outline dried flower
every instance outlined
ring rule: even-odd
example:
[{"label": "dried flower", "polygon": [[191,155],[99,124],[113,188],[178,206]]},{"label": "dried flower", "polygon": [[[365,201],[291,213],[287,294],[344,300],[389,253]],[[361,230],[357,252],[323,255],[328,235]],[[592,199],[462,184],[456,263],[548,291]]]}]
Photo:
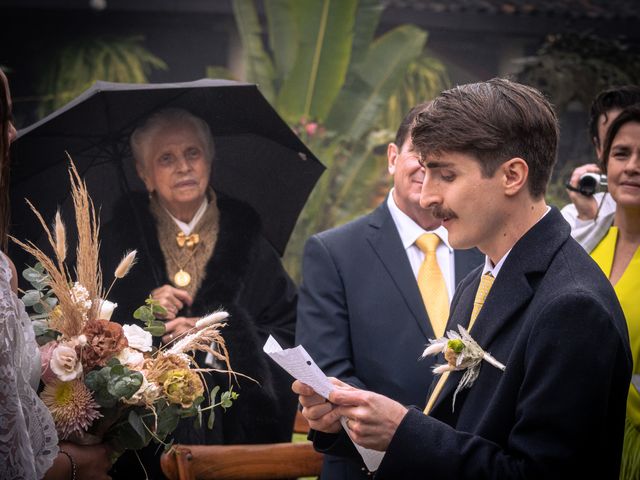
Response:
[{"label": "dried flower", "polygon": [[455,402],[457,395],[462,389],[471,387],[479,375],[480,367],[483,360],[495,367],[503,371],[507,368],[487,352],[484,351],[479,345],[470,335],[466,329],[458,324],[459,333],[451,330],[443,337],[434,340],[430,340],[430,344],[423,353],[423,358],[429,355],[435,355],[443,351],[446,363],[433,366],[433,374],[441,374],[452,371],[466,370],[459,382],[453,397],[453,407],[455,407]]},{"label": "dried flower", "polygon": [[107,300],[99,299],[99,307],[97,315],[97,319],[110,320],[114,310],[118,307],[117,303],[111,302]]},{"label": "dried flower", "polygon": [[178,369],[167,372],[162,385],[166,397],[169,403],[180,404],[183,408],[187,408],[191,407],[196,398],[203,395],[204,389],[201,379],[198,374],[188,369]]},{"label": "dried flower", "polygon": [[133,348],[125,347],[122,351],[117,354],[116,357],[120,362],[122,364],[134,370],[138,370],[142,368],[145,360],[143,353]]},{"label": "dried flower", "polygon": [[105,366],[108,360],[128,346],[128,343],[122,328],[119,324],[106,320],[99,319],[88,321],[85,325],[83,333],[87,338],[87,345],[80,349],[82,361],[84,368],[88,370],[96,366]]},{"label": "dried flower", "polygon": [[87,320],[87,313],[91,310],[92,302],[88,291],[83,285],[78,282],[75,282],[70,290],[71,298],[73,302],[81,313],[83,319]]},{"label": "dried flower", "polygon": [[66,230],[63,221],[62,221],[59,209],[56,213],[55,218],[54,233],[55,231],[55,248],[57,257],[59,262],[62,263],[66,258]]},{"label": "dried flower", "polygon": [[152,350],[152,344],[153,340],[150,332],[146,331],[137,325],[123,325],[123,330],[128,342],[129,346],[142,352],[148,352]]},{"label": "dried flower", "polygon": [[39,347],[40,352],[41,366],[41,377],[42,381],[46,384],[51,382],[57,380],[57,375],[51,370],[50,363],[53,352],[58,345],[56,341],[51,341]]},{"label": "dried flower", "polygon": [[81,380],[77,379],[69,382],[55,381],[45,386],[40,398],[52,414],[60,440],[66,440],[72,433],[86,431],[91,425],[94,420],[102,416],[98,410],[99,406],[94,400],[90,391]]},{"label": "dried flower", "polygon": [[136,260],[137,250],[134,250],[127,253],[120,262],[117,267],[114,274],[115,278],[120,279],[126,276],[129,272],[131,268],[135,263]]},{"label": "dried flower", "polygon": [[190,365],[190,359],[186,355],[172,354],[164,352],[158,352],[158,354],[155,358],[149,359],[145,362],[145,368],[147,371],[147,378],[151,381],[161,383],[163,383],[166,375],[169,371],[177,369],[188,369]]},{"label": "dried flower", "polygon": [[221,322],[229,317],[229,313],[225,311],[220,310],[205,316],[198,320],[195,324],[195,328],[199,330],[207,327]]},{"label": "dried flower", "polygon": [[128,399],[121,400],[126,404],[141,406],[150,406],[161,396],[161,388],[157,384],[148,381],[143,373],[143,383],[135,394]]},{"label": "dried flower", "polygon": [[68,382],[77,378],[81,375],[83,370],[74,346],[60,343],[52,352],[49,365],[51,369],[61,381]]}]

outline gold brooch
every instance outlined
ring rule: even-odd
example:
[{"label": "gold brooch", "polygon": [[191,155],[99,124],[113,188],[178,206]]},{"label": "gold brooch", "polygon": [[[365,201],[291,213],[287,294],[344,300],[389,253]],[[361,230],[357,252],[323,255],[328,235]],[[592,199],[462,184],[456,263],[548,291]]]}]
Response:
[{"label": "gold brooch", "polygon": [[196,233],[188,235],[185,235],[184,232],[179,232],[176,237],[177,245],[182,248],[186,245],[188,248],[192,248],[199,243],[199,234]]}]

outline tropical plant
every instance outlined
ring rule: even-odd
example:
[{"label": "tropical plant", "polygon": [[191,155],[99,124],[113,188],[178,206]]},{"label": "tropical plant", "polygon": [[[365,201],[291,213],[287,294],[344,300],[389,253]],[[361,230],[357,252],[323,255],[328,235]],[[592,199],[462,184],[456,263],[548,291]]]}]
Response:
[{"label": "tropical plant", "polygon": [[444,67],[436,60],[421,56],[428,34],[416,26],[402,25],[373,38],[383,9],[380,0],[308,0],[263,0],[267,29],[261,24],[254,0],[235,0],[233,4],[235,17],[242,42],[246,80],[257,83],[261,91],[285,120],[297,131],[327,167],[301,215],[286,252],[285,264],[290,274],[299,281],[303,242],[312,234],[348,220],[367,209],[387,191],[386,158],[375,148],[390,142],[402,117],[411,106],[429,99],[447,83]]},{"label": "tropical plant", "polygon": [[518,77],[521,82],[535,86],[547,94],[559,111],[563,111],[570,102],[577,101],[587,109],[598,93],[609,86],[640,83],[640,48],[618,39],[605,39],[591,33],[565,33],[550,35],[534,57],[521,60],[523,67]]},{"label": "tropical plant", "polygon": [[[640,83],[640,48],[636,45],[628,44],[622,40],[601,38],[592,33],[562,33],[548,36],[536,56],[520,60],[523,68],[518,75],[518,80],[538,88],[546,94],[555,106],[559,114],[563,114],[570,103],[577,103],[587,112],[592,102],[600,91],[613,86]],[[584,159],[577,158],[572,161],[559,162],[555,170],[547,191],[546,202],[560,207],[570,201],[564,184],[577,164],[584,163]]]},{"label": "tropical plant", "polygon": [[89,87],[96,80],[133,83],[146,83],[148,75],[152,69],[167,69],[165,62],[151,53],[141,45],[142,37],[133,36],[129,37],[98,37],[78,38],[55,47],[54,51],[44,64],[44,73],[37,89],[42,99],[38,109],[38,115],[43,116],[67,103]]}]

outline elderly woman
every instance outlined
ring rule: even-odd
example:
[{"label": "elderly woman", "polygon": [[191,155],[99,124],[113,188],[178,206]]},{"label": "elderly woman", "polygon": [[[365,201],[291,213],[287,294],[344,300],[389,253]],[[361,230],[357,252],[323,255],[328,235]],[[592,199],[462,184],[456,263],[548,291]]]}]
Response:
[{"label": "elderly woman", "polygon": [[[161,341],[166,343],[191,328],[199,317],[221,308],[229,312],[230,316],[223,331],[233,369],[256,380],[259,384],[239,376],[234,389],[240,397],[224,414],[216,413],[214,429],[194,429],[192,420],[185,429],[180,427],[175,435],[176,442],[217,444],[264,443],[290,440],[295,412],[295,398],[290,391],[288,375],[263,354],[262,347],[268,335],[273,334],[285,343],[292,344],[294,339],[296,294],[294,285],[282,267],[279,257],[262,235],[258,216],[249,206],[212,190],[209,186],[211,170],[215,173],[215,147],[208,123],[184,110],[167,108],[154,114],[131,135],[131,145],[137,171],[149,194],[123,199],[116,217],[102,229],[102,254],[105,276],[115,270],[115,264],[124,250],[138,249],[139,261],[127,277],[117,283],[109,298],[119,304],[115,320],[130,323],[132,313],[150,295],[167,309],[166,332]],[[218,384],[224,392],[229,386],[229,377],[225,373],[208,376],[209,389]],[[137,478],[129,469],[122,476]],[[205,357],[198,357],[199,364],[205,368]]]},{"label": "elderly woman", "polygon": [[[609,279],[614,288],[624,312],[628,328],[634,364],[633,372],[635,378],[640,372],[640,303],[637,296],[640,291],[640,104],[623,110],[612,122],[607,133],[602,158],[602,169],[608,176],[608,191],[617,204],[612,224],[600,241],[590,254]],[[621,479],[640,479],[640,397],[636,381],[630,388],[627,404],[627,415],[621,472]]]}]

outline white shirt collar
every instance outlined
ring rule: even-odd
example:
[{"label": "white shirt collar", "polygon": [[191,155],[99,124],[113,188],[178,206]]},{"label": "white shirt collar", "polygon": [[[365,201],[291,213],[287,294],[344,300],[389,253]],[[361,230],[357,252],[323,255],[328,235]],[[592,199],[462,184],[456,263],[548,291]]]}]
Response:
[{"label": "white shirt collar", "polygon": [[[501,259],[497,262],[495,267],[488,256],[485,256],[485,264],[483,270],[483,275],[487,273],[491,273],[491,274],[495,279],[499,273],[506,259],[510,253],[512,249],[509,249]],[[543,218],[548,214],[551,209],[548,205],[544,213],[536,223],[537,224]]]},{"label": "white shirt collar", "polygon": [[424,233],[433,233],[437,235],[445,246],[452,252],[453,250],[448,241],[448,232],[443,226],[431,231],[426,231],[398,207],[393,196],[393,187],[387,196],[387,205],[391,215],[395,223],[403,245],[405,250],[414,244],[417,239]]},{"label": "white shirt collar", "polygon": [[204,214],[208,205],[208,201],[205,195],[205,198],[193,217],[191,221],[187,223],[181,221],[175,217],[166,209],[167,213],[185,235],[190,235],[193,230]]}]

